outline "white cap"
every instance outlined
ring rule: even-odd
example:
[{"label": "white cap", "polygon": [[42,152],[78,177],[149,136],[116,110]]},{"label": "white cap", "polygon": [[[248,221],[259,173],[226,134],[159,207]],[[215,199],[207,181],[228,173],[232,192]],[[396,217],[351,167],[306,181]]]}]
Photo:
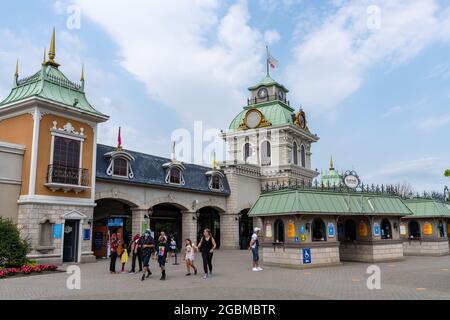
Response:
[{"label": "white cap", "polygon": [[257,232],[261,230],[259,227],[255,227],[254,230],[254,232]]}]

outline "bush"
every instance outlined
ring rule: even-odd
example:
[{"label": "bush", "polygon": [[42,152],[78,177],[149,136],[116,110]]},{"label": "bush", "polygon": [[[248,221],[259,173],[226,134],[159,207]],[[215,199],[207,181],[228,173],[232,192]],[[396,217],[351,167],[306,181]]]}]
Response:
[{"label": "bush", "polygon": [[12,262],[29,262],[26,258],[27,253],[30,251],[30,247],[27,241],[21,239],[19,232],[16,225],[12,221],[8,219],[0,218],[0,264],[4,265],[9,264]]}]

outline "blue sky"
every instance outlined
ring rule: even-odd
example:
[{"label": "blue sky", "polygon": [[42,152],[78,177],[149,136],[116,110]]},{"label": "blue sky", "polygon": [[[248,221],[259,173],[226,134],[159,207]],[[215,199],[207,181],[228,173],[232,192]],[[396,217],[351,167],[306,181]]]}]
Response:
[{"label": "blue sky", "polygon": [[[84,62],[88,98],[95,107],[111,116],[110,122],[101,126],[99,142],[115,144],[117,126],[122,126],[125,147],[167,157],[170,153],[170,142],[173,129],[184,128],[192,131],[194,120],[203,121],[204,128],[225,129],[244,104],[247,96],[246,88],[265,75],[265,43],[269,43],[272,53],[280,62],[279,69],[272,72],[274,78],[289,88],[291,104],[297,108],[302,104],[309,117],[309,128],[322,138],[313,148],[312,168],[325,169],[332,153],[337,167],[342,170],[355,168],[365,182],[382,183],[410,182],[416,190],[441,190],[448,181],[443,176],[444,169],[450,166],[450,1],[428,0],[369,1],[336,0],[330,1],[284,0],[122,1],[116,0],[32,1],[3,1],[0,24],[0,96],[5,97],[10,90],[16,58],[20,58],[20,77],[28,76],[40,67],[44,47],[48,47],[51,29],[55,26],[57,30],[57,59],[62,69],[72,80],[78,80]],[[80,27],[72,28],[74,20],[74,13],[80,12]]]}]

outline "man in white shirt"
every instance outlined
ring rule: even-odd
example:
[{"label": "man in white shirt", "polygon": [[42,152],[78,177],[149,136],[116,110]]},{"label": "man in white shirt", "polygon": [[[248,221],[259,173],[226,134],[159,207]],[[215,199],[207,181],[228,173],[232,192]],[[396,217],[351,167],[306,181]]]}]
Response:
[{"label": "man in white shirt", "polygon": [[264,270],[259,266],[259,245],[258,236],[260,229],[261,228],[255,227],[254,232],[251,238],[249,250],[253,251],[252,252],[253,258],[253,267],[252,271],[260,271]]}]

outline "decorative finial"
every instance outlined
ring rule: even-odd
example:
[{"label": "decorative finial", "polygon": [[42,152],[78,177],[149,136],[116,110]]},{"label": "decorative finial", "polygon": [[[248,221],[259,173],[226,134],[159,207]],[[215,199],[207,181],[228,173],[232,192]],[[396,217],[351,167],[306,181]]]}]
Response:
[{"label": "decorative finial", "polygon": [[17,79],[19,75],[19,59],[17,59],[16,61],[16,65],[15,76]]},{"label": "decorative finial", "polygon": [[118,134],[118,144],[117,148],[118,150],[122,149],[122,145],[121,134],[121,128],[119,125]]},{"label": "decorative finial", "polygon": [[175,149],[176,143],[174,140],[172,143],[172,152],[171,157],[172,161],[175,161],[176,160],[175,153]]},{"label": "decorative finial", "polygon": [[212,164],[213,170],[216,170],[217,166],[216,157],[216,153],[214,149],[213,156],[213,160]]},{"label": "decorative finial", "polygon": [[84,80],[84,64],[82,64],[82,69],[80,81],[84,82],[85,78]]},{"label": "decorative finial", "polygon": [[334,170],[334,165],[332,156],[331,154],[330,161],[330,171],[333,170]]},{"label": "decorative finial", "polygon": [[51,65],[57,68],[60,65],[55,62],[56,51],[55,28],[53,28],[52,36],[51,39],[50,46],[48,54],[49,60],[45,62],[45,65]]}]

